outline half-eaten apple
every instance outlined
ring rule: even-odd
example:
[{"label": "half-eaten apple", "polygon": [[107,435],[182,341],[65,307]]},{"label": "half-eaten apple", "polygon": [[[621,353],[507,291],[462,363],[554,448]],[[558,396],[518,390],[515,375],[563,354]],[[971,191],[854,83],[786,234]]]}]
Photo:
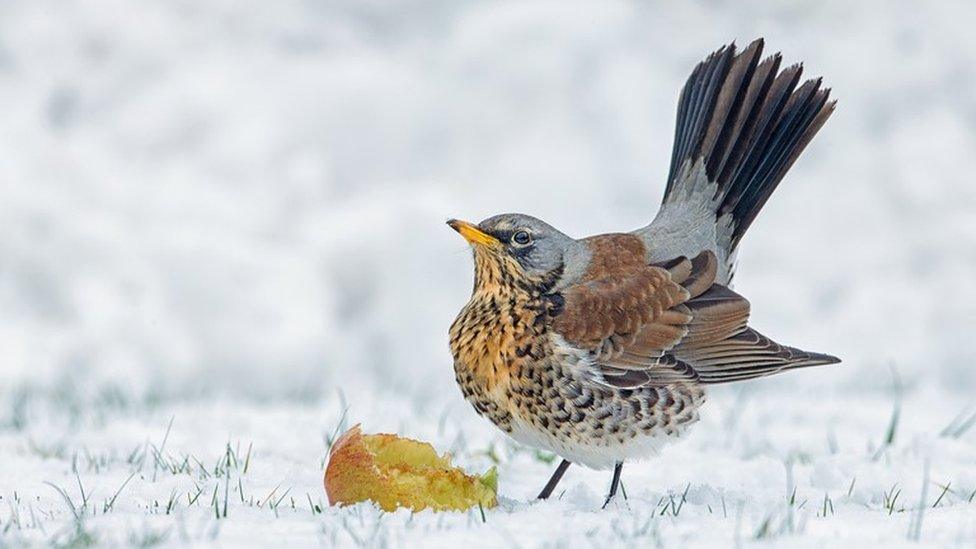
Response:
[{"label": "half-eaten apple", "polygon": [[429,508],[436,510],[465,510],[478,505],[487,508],[497,506],[497,473],[494,466],[481,476],[472,476],[451,465],[450,454],[439,456],[430,444],[390,434],[363,435],[357,424],[340,436],[332,447],[324,479],[326,492],[331,505],[344,505],[371,500],[387,512],[403,507],[418,511]]}]

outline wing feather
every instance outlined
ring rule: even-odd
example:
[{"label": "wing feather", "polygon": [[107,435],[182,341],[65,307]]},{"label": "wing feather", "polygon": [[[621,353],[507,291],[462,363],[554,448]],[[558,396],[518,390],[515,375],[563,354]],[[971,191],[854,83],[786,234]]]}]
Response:
[{"label": "wing feather", "polygon": [[564,306],[552,326],[568,343],[588,352],[592,360],[593,378],[609,386],[624,389],[668,385],[681,382],[712,384],[766,376],[788,369],[840,362],[834,357],[780,345],[747,326],[751,307],[745,298],[724,286],[714,283],[718,265],[715,255],[707,251],[692,259],[683,257],[581,282],[563,291]]}]

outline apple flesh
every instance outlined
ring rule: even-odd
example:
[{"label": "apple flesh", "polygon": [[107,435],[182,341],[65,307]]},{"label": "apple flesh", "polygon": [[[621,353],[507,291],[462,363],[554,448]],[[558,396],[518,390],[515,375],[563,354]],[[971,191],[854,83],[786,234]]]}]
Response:
[{"label": "apple flesh", "polygon": [[480,504],[485,508],[497,506],[497,473],[494,467],[481,476],[472,476],[451,465],[449,454],[439,456],[430,444],[390,434],[363,435],[357,424],[338,438],[331,450],[324,481],[330,505],[345,505],[371,500],[388,512],[403,507],[418,511],[429,508],[440,511],[449,510],[465,510]]}]

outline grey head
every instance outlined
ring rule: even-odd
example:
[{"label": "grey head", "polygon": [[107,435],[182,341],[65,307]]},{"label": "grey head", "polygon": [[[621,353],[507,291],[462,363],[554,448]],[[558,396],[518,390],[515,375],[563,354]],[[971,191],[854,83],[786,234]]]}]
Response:
[{"label": "grey head", "polygon": [[448,224],[466,238],[475,250],[476,263],[486,260],[496,260],[511,264],[506,259],[515,260],[523,277],[531,279],[553,279],[558,282],[568,267],[574,271],[581,254],[579,242],[533,216],[516,213],[507,213],[490,217],[475,225],[457,220],[450,220]]}]

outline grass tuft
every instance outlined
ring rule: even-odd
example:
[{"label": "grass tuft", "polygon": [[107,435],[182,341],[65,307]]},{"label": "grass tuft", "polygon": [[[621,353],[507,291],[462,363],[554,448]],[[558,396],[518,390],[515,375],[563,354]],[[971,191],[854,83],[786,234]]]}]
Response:
[{"label": "grass tuft", "polygon": [[896,367],[892,364],[891,369],[892,378],[893,408],[891,416],[883,438],[872,459],[875,461],[879,460],[887,449],[891,447],[895,442],[900,421],[903,391],[901,380],[900,376]]},{"label": "grass tuft", "polygon": [[925,503],[927,495],[929,481],[930,463],[927,459],[924,468],[922,487],[918,505],[912,521],[910,523],[907,538],[912,541],[916,542],[920,541],[923,521],[926,507]]},{"label": "grass tuft", "polygon": [[[901,491],[896,482],[889,490],[885,491],[883,495],[884,502],[883,503],[884,509],[887,510],[889,516],[895,513],[897,501],[900,495]],[[904,508],[899,508],[898,512],[904,511]]]},{"label": "grass tuft", "polygon": [[940,437],[959,439],[976,424],[976,409],[971,411],[967,409],[959,413],[940,433]]},{"label": "grass tuft", "polygon": [[932,506],[934,508],[938,507],[938,506],[944,497],[950,490],[951,485],[951,481],[946,484],[947,485],[941,486],[942,491]]}]

